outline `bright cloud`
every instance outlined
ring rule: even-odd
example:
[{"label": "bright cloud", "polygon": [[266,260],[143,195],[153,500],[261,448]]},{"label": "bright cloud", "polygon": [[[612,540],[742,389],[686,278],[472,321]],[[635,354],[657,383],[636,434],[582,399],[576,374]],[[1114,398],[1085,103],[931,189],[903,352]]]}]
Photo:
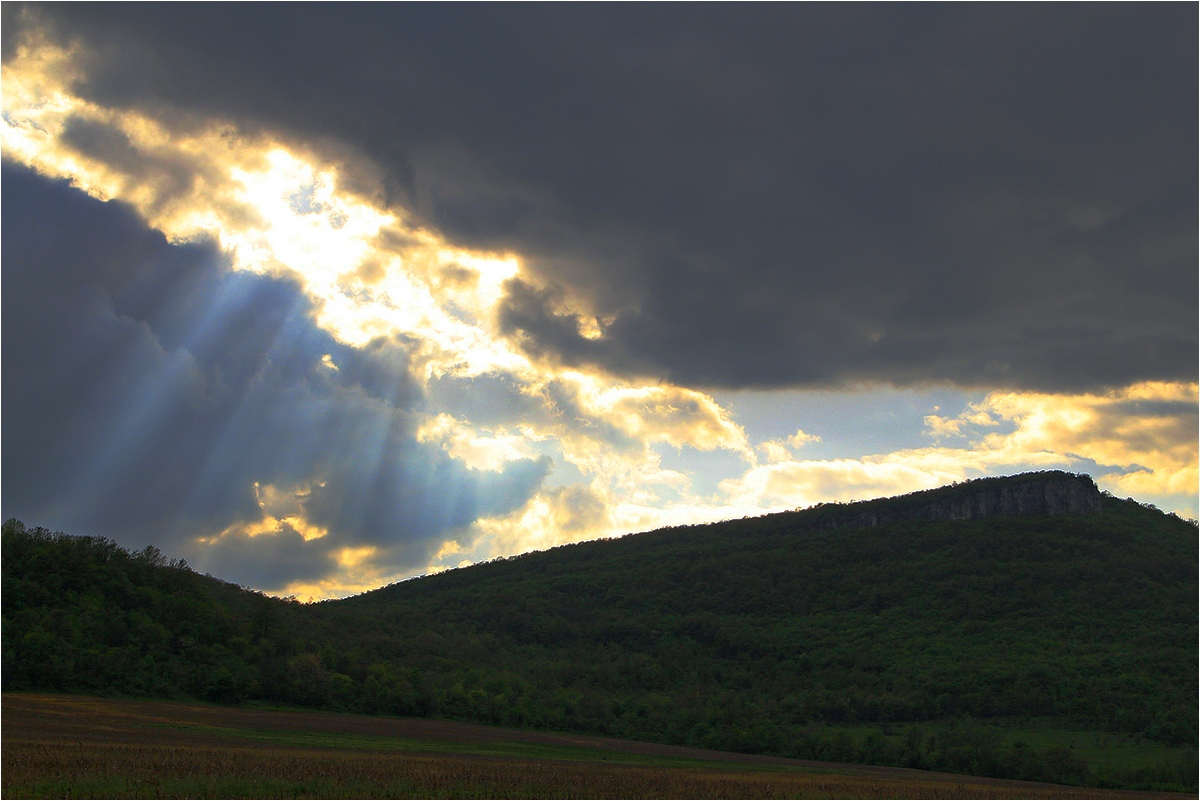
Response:
[{"label": "bright cloud", "polygon": [[1066,396],[1026,393],[993,393],[978,412],[1017,424],[1017,430],[1008,435],[991,434],[983,440],[985,446],[999,451],[1030,452],[1050,451],[1083,457],[1112,470],[1098,477],[1101,484],[1121,493],[1150,494],[1197,494],[1197,384],[1147,382],[1101,394]]},{"label": "bright cloud", "polygon": [[[235,269],[297,277],[317,307],[317,323],[348,345],[362,346],[379,336],[412,335],[423,343],[417,357],[425,376],[446,373],[476,375],[496,369],[529,371],[528,362],[503,344],[492,328],[493,308],[501,296],[501,284],[519,271],[515,256],[455,249],[432,231],[410,227],[396,211],[378,207],[372,199],[345,186],[338,165],[323,162],[318,154],[265,135],[247,136],[225,121],[170,123],[132,111],[102,108],[69,93],[79,52],[46,45],[24,47],[4,72],[4,154],[53,177],[65,178],[95,197],[128,202],[173,242],[212,237],[231,257]],[[358,165],[356,175],[370,171],[369,166]]]},{"label": "bright cloud", "polygon": [[793,451],[802,447],[807,444],[821,441],[821,437],[809,434],[800,429],[796,433],[782,440],[774,439],[763,442],[757,446],[757,450],[765,456],[767,463],[777,463],[793,461]]},{"label": "bright cloud", "polygon": [[686,446],[705,451],[721,448],[749,453],[744,432],[712,398],[700,392],[684,388],[668,386],[650,386],[642,387],[616,386],[599,378],[570,373],[566,376],[577,385],[579,405],[583,410],[609,423],[632,438],[650,442],[664,442],[676,447]]},{"label": "bright cloud", "polygon": [[436,442],[451,456],[475,470],[500,471],[510,462],[531,457],[530,443],[544,438],[528,428],[517,434],[508,434],[505,430],[493,431],[479,430],[447,414],[440,414],[421,425],[417,433],[418,442]]},{"label": "bright cloud", "polygon": [[[28,40],[4,69],[2,141],[5,157],[72,183],[95,198],[123,200],[172,241],[212,240],[228,255],[232,269],[294,279],[312,303],[315,324],[349,349],[365,349],[382,340],[404,342],[411,377],[419,387],[446,376],[464,380],[503,378],[537,412],[482,426],[465,407],[426,409],[415,428],[416,442],[434,446],[473,471],[499,475],[515,463],[549,456],[566,478],[543,486],[508,515],[482,515],[427,552],[428,570],[585,539],[799,507],[814,503],[902,493],[995,472],[1096,463],[1101,485],[1122,493],[1193,497],[1197,489],[1197,384],[1144,383],[1093,396],[994,392],[959,415],[927,414],[922,422],[933,445],[878,454],[804,458],[797,454],[823,439],[798,428],[789,436],[752,443],[734,416],[703,391],[664,383],[641,384],[534,360],[503,335],[497,321],[506,283],[524,276],[519,254],[474,251],[455,246],[437,231],[413,226],[404,210],[384,204],[368,179],[374,168],[364,160],[326,158],[317,148],[266,133],[247,134],[228,122],[103,107],[72,94],[71,85],[81,77],[80,51]],[[195,538],[197,549],[220,544],[253,558],[313,559],[324,566],[287,583],[285,593],[317,598],[363,590],[400,577],[388,565],[388,548],[381,545],[324,546],[331,530],[309,523],[309,505],[320,484],[316,476],[285,486],[253,484],[259,516]],[[736,463],[714,493],[699,493],[694,470],[665,465],[655,445],[686,453],[723,454]],[[591,340],[604,338],[603,326],[584,316],[582,334]],[[328,352],[319,361],[326,376],[343,370]]]},{"label": "bright cloud", "polygon": [[1097,478],[1100,485],[1118,494],[1195,496],[1197,492],[1197,384],[1148,382],[1102,394],[1058,395],[1035,393],[994,392],[956,417],[926,416],[927,432],[937,441],[951,434],[968,440],[965,447],[934,446],[860,457],[822,460],[796,460],[776,441],[764,443],[769,463],[751,468],[741,478],[725,481],[722,487],[729,496],[767,508],[789,508],[823,501],[860,499],[909,492],[997,472],[1077,466],[1082,462],[1093,462],[1100,467]]},{"label": "bright cloud", "polygon": [[[266,133],[248,135],[226,121],[151,117],[149,113],[101,107],[72,94],[70,86],[79,76],[80,51],[28,41],[5,69],[3,142],[6,155],[47,175],[66,179],[95,197],[128,202],[150,224],[176,243],[210,238],[228,255],[233,269],[296,279],[314,304],[316,323],[347,346],[362,348],[381,337],[406,341],[412,377],[422,383],[434,377],[504,375],[547,409],[541,420],[487,428],[445,410],[434,410],[415,432],[418,442],[434,444],[473,470],[496,472],[548,449],[538,445],[553,437],[555,457],[578,468],[598,494],[553,492],[538,497],[521,513],[528,543],[552,543],[586,535],[613,533],[612,525],[632,525],[653,517],[664,489],[673,495],[686,494],[688,477],[662,467],[650,444],[660,443],[706,451],[724,449],[750,455],[743,431],[724,410],[703,392],[667,385],[637,386],[611,377],[538,365],[511,346],[496,328],[496,310],[506,282],[522,270],[516,255],[470,251],[452,246],[435,231],[411,227],[402,211],[378,204],[380,192],[362,191],[371,165],[330,163],[314,150]],[[306,522],[307,491],[254,485],[262,516],[201,537],[200,544],[285,535],[318,540],[328,532]],[[576,507],[581,498],[621,499],[622,512],[582,520]],[[372,556],[334,559],[343,574]],[[330,372],[341,369],[329,353],[320,362]]]}]

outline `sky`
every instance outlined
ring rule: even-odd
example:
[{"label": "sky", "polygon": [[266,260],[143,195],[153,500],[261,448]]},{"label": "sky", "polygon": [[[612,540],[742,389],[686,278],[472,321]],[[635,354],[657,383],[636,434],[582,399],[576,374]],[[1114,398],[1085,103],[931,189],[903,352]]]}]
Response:
[{"label": "sky", "polygon": [[2,468],[0,498],[4,518],[161,551],[223,579],[302,600],[344,596],[417,575],[571,542],[925,489],[970,478],[1052,468],[1091,474],[1103,490],[1196,518],[1198,485],[1197,6],[1193,4],[916,5],[238,4],[32,5],[2,4]]}]

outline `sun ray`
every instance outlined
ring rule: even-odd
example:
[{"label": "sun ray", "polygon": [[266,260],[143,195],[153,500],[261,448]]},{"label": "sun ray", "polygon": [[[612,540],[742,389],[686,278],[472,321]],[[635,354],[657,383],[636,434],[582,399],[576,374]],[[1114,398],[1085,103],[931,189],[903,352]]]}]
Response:
[{"label": "sun ray", "polygon": [[[487,556],[653,527],[751,514],[844,496],[906,491],[1014,465],[1065,466],[1091,458],[1114,489],[1195,494],[1195,432],[1179,436],[1195,415],[1138,413],[1135,404],[1195,404],[1196,385],[1139,384],[1104,396],[1054,396],[1023,392],[992,392],[959,415],[921,414],[935,444],[807,458],[822,438],[791,425],[794,434],[756,438],[709,392],[670,383],[625,379],[596,367],[569,368],[528,355],[500,329],[499,313],[514,280],[546,291],[516,253],[469,249],[413,219],[371,180],[380,172],[368,159],[347,149],[334,158],[321,148],[269,130],[249,132],[228,121],[153,109],[106,107],[75,92],[87,61],[81,49],[30,39],[20,45],[4,69],[1,139],[5,158],[70,182],[93,197],[125,203],[173,243],[204,241],[223,253],[219,271],[225,282],[178,346],[161,347],[157,371],[119,414],[63,495],[80,505],[116,491],[122,476],[178,407],[178,387],[210,378],[193,364],[192,355],[212,351],[239,315],[253,313],[252,282],[283,282],[297,288],[297,300],[260,359],[264,374],[241,378],[238,398],[223,398],[223,426],[189,474],[192,482],[179,518],[201,520],[212,498],[223,492],[256,499],[259,516],[202,536],[268,536],[281,531],[339,545],[338,570],[362,577],[387,552],[350,541],[382,499],[410,504],[455,550],[421,541],[433,563]],[[304,419],[280,427],[281,436],[248,455],[244,443],[263,441],[269,366],[284,355],[286,338],[311,322],[324,336],[310,357],[313,379],[329,385],[287,408]],[[492,478],[518,461],[548,455],[571,476],[572,497],[554,485],[540,488],[516,511],[460,524],[474,512],[469,479]],[[466,403],[435,408],[407,398],[443,378],[480,379],[503,377],[535,412],[523,420],[484,421]],[[725,455],[741,469],[702,498],[689,470],[666,458],[672,451]],[[390,386],[368,392],[352,382],[357,357],[399,352]],[[579,335],[602,345],[611,320],[584,315],[578,317]],[[437,456],[438,480],[428,483],[403,461],[414,453]],[[338,499],[318,524],[306,506],[315,494]],[[335,467],[350,477],[337,486],[321,484]],[[575,514],[593,502],[604,514]]]}]

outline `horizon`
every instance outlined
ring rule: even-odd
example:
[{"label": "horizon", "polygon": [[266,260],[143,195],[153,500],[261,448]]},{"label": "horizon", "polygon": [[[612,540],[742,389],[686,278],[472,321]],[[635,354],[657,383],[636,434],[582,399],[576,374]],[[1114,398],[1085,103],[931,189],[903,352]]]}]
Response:
[{"label": "horizon", "polygon": [[101,8],[11,3],[3,5],[3,379],[3,517],[176,554],[197,569],[270,594],[336,598],[428,573],[573,542],[924,490],[975,479],[1051,468],[1091,475],[1100,489],[1196,519],[1200,488],[1198,355],[1196,7],[877,7],[635,8],[328,6]]},{"label": "horizon", "polygon": [[[809,506],[769,512],[753,516],[666,526],[656,529],[633,531],[587,540],[578,540],[525,551],[512,555],[499,554],[488,559],[439,569],[431,572],[409,575],[379,586],[362,589],[350,594],[321,598],[308,597],[303,600],[295,594],[284,595],[256,589],[206,572],[204,576],[256,593],[281,600],[310,604],[354,598],[388,588],[397,584],[429,578],[449,572],[467,569],[521,556],[538,554],[559,548],[590,543],[620,540],[641,535],[686,528],[700,528],[782,515],[797,514],[819,510],[829,506],[850,507],[904,499],[909,497],[935,494],[940,491],[966,485],[1000,481],[1033,476],[1061,476],[1066,478],[1087,479],[1100,496],[1137,504],[1152,511],[1180,519],[1194,526],[1200,525],[1197,519],[1184,517],[1173,511],[1164,510],[1151,503],[1139,501],[1131,496],[1120,499],[1107,490],[1100,489],[1091,475],[1060,470],[1045,470],[1023,473],[979,477],[897,495],[842,501],[822,501]],[[12,518],[6,518],[6,523],[14,522],[27,531],[40,528],[52,535],[79,536],[69,532],[53,531]],[[182,560],[181,566],[168,554],[159,552],[168,565],[194,571],[193,567]],[[127,546],[120,546],[133,557],[141,550]]]},{"label": "horizon", "polygon": [[[1178,518],[1193,525],[1200,526],[1200,520],[1184,517],[1173,511],[1164,510],[1151,503],[1139,501],[1131,496],[1120,498],[1097,486],[1093,477],[1088,474],[1057,470],[1047,470],[1014,474],[978,477],[897,495],[842,501],[823,501],[804,507],[768,512],[759,515],[740,518],[746,520],[813,511],[826,506],[841,506],[850,507],[862,504],[870,504],[926,494],[932,494],[942,490],[969,484],[1027,476],[1056,474],[1078,479],[1085,478],[1092,482],[1101,496],[1134,503],[1169,516]],[[469,568],[519,556],[542,553],[552,549],[586,543],[616,540],[680,528],[715,526],[738,521],[730,519],[684,524],[643,531],[632,531],[607,537],[563,543],[543,549],[526,551],[516,555],[498,555],[487,560],[447,568],[433,572],[407,576],[389,584],[361,591],[352,595],[333,598],[301,600],[295,596],[271,596],[294,600],[303,603],[316,603],[354,597],[384,589],[395,584],[427,578],[446,572]]]}]

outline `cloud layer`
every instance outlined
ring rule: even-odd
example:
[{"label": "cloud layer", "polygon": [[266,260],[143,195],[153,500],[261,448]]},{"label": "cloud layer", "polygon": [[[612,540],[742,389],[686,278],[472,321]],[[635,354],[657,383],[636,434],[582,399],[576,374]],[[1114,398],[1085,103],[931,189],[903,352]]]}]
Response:
[{"label": "cloud layer", "polygon": [[[98,103],[179,119],[199,113],[316,142],[349,141],[382,168],[387,197],[464,247],[522,254],[531,281],[508,285],[504,321],[513,339],[532,355],[693,386],[747,387],[948,381],[967,386],[1073,391],[1194,377],[1197,347],[1196,146],[1195,7],[1146,6],[901,9],[788,6],[741,9],[502,8],[461,10],[401,7],[259,9],[39,7],[29,13],[60,38],[88,46],[78,91]],[[98,150],[115,144],[83,126],[72,135]],[[21,35],[23,14],[14,8],[6,36]]]},{"label": "cloud layer", "polygon": [[[1092,471],[1104,486],[1195,515],[1197,472],[1196,104],[1194,7],[1054,9],[769,7],[745,11],[575,8],[287,7],[99,9],[5,4],[4,15],[4,508],[29,522],[158,546],[224,578],[304,597],[342,594],[417,573],[581,539],[912,490],[981,475],[1052,466]],[[884,387],[913,397],[871,448],[849,446],[850,410],[832,428],[792,413],[786,399],[804,391],[850,407]],[[771,435],[753,437],[718,389],[777,390]],[[931,386],[949,400],[920,402]]]}]

